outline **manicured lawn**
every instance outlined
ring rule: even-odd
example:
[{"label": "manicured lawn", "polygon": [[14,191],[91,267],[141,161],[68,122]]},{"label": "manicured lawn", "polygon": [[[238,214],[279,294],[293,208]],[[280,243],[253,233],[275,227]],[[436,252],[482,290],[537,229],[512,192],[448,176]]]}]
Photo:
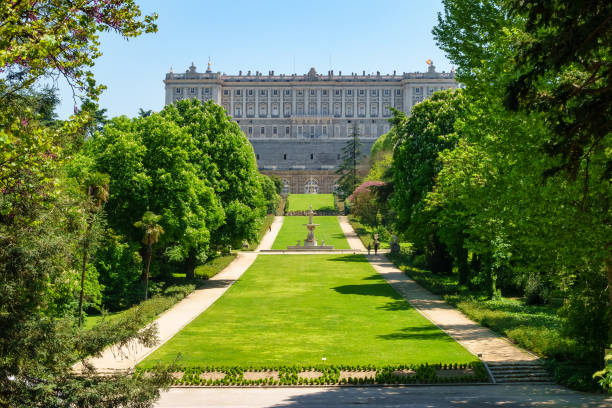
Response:
[{"label": "manicured lawn", "polygon": [[452,362],[465,363],[477,360],[474,356],[422,316],[398,295],[374,270],[362,255],[260,255],[249,269],[217,302],[141,363],[141,367],[153,367],[157,361],[174,362],[178,353],[182,356],[178,363],[183,366],[210,365],[257,367],[280,365],[320,365],[326,357],[325,364],[368,365]]},{"label": "manicured lawn", "polygon": [[[336,216],[315,216],[312,223],[320,224],[315,230],[315,236],[320,246],[322,239],[326,245],[332,245],[336,249],[351,249],[343,233]],[[286,249],[290,245],[295,245],[299,239],[302,246],[307,234],[307,228],[303,225],[308,223],[308,217],[304,216],[286,216],[280,231],[271,249]]]},{"label": "manicured lawn", "polygon": [[309,210],[311,204],[314,211],[323,210],[334,211],[334,202],[332,194],[290,194],[287,199],[288,201],[288,212],[297,211],[304,211]]}]

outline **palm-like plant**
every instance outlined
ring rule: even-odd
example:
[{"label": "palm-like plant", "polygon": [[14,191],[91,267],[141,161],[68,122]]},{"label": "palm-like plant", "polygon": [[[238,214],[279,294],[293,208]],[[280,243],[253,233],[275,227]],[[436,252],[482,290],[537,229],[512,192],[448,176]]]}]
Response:
[{"label": "palm-like plant", "polygon": [[157,223],[161,219],[161,215],[157,215],[150,211],[146,211],[140,220],[133,224],[135,227],[143,230],[144,232],[142,243],[146,245],[146,256],[145,279],[145,301],[148,296],[148,285],[150,265],[152,254],[152,246],[159,241],[159,237],[164,233],[163,227]]}]

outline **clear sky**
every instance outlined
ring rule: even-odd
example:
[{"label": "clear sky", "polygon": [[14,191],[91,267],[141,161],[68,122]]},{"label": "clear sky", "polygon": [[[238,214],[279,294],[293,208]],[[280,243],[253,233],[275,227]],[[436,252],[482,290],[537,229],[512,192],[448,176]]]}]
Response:
[{"label": "clear sky", "polygon": [[[164,107],[164,86],[162,81],[171,67],[177,72],[185,72],[193,61],[200,72],[205,71],[209,56],[212,63],[212,70],[232,74],[250,71],[305,74],[311,66],[321,73],[326,73],[330,68],[337,72],[393,73],[426,71],[426,60],[431,57],[438,71],[449,71],[452,66],[436,46],[431,31],[442,8],[440,0],[343,0],[275,1],[220,0],[215,1],[193,0],[136,0],[145,14],[155,12],[159,14],[157,34],[145,34],[129,41],[115,34],[104,34],[100,37],[103,56],[97,60],[94,72],[97,81],[109,87],[100,98],[100,105],[108,110],[108,117],[122,115],[135,116],[140,108],[158,111]],[[65,118],[73,112],[74,104],[71,92],[60,82],[62,104],[59,110],[60,117]]]}]

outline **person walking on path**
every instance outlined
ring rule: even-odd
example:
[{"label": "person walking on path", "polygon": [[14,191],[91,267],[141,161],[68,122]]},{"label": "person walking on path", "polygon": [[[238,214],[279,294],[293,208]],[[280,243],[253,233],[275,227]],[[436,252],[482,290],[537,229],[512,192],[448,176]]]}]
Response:
[{"label": "person walking on path", "polygon": [[371,243],[368,243],[367,249],[368,251],[368,255],[370,255],[371,249]]},{"label": "person walking on path", "polygon": [[375,255],[377,255],[377,253],[379,246],[378,234],[375,234],[374,237],[374,247]]}]

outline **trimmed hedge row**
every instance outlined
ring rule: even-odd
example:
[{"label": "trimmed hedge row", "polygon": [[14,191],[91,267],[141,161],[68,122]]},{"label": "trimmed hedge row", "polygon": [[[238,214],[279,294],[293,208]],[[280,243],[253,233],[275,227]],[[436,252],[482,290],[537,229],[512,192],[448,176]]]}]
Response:
[{"label": "trimmed hedge row", "polygon": [[[489,378],[484,365],[480,362],[473,362],[468,364],[435,364],[375,366],[374,365],[360,366],[329,365],[323,366],[231,367],[218,367],[214,366],[200,367],[187,367],[180,369],[175,369],[175,376],[174,385],[197,386],[267,386],[310,385],[314,386],[323,385],[343,385],[388,384],[419,384],[488,382]],[[470,374],[456,375],[438,375],[440,371],[472,369]],[[133,376],[138,379],[157,369],[155,368],[137,368]],[[269,374],[266,378],[248,379],[244,377],[245,372]],[[201,374],[214,374],[224,374],[224,378],[202,378]],[[364,377],[363,372],[375,372],[374,376]],[[341,378],[341,371],[346,375]]]}]

